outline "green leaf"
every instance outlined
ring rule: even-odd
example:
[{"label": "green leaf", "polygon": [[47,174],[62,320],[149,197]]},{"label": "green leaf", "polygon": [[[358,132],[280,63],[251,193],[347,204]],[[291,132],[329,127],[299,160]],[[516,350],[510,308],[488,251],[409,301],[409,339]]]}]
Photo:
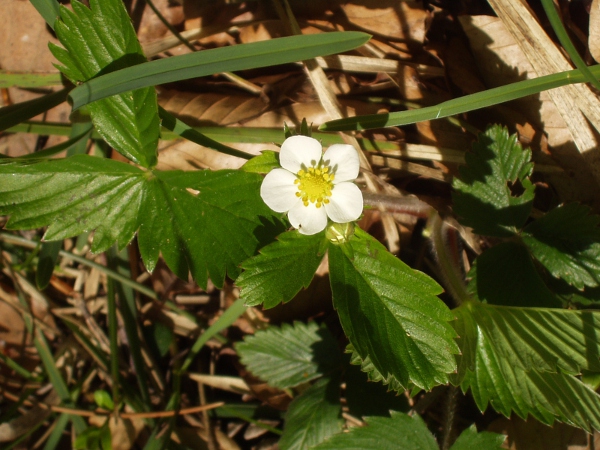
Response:
[{"label": "green leaf", "polygon": [[367,426],[353,428],[347,433],[337,434],[314,448],[316,450],[395,450],[399,449],[408,450],[440,450],[435,439],[419,415],[410,416],[406,414],[391,411],[391,417],[372,417],[367,419]]},{"label": "green leaf", "polygon": [[59,253],[62,247],[62,241],[55,241],[53,242],[43,242],[40,249],[38,262],[36,270],[36,284],[39,290],[45,289],[48,285],[55,268]]},{"label": "green leaf", "polygon": [[345,396],[349,410],[349,413],[355,417],[374,416],[389,416],[391,411],[397,411],[408,412],[410,408],[407,399],[406,395],[399,395],[395,392],[391,392],[388,388],[381,383],[377,383],[369,381],[368,374],[363,371],[356,365],[347,364],[344,374],[344,379],[346,383]]},{"label": "green leaf", "polygon": [[289,301],[303,288],[308,287],[324,255],[322,249],[324,238],[324,232],[309,236],[300,234],[296,229],[279,235],[276,241],[260,250],[260,254],[245,261],[242,265],[244,271],[236,281],[241,290],[241,296],[249,307],[263,304],[263,308],[271,308]]},{"label": "green leaf", "polygon": [[[55,24],[56,33],[64,49],[50,43],[50,50],[62,65],[57,67],[75,84],[127,67],[142,63],[146,61],[127,12],[121,0],[90,0],[90,10],[78,1],[72,1],[73,12],[65,7],[60,8],[60,19]],[[113,147],[128,158],[145,167],[153,167],[157,161],[157,147],[159,135],[158,107],[156,93],[153,87],[141,88],[107,98],[89,105],[89,109],[92,120],[99,134]]]},{"label": "green leaf", "polygon": [[225,145],[212,139],[201,133],[197,130],[189,126],[168,112],[163,108],[159,106],[159,116],[162,121],[161,125],[165,128],[177,135],[197,144],[203,146],[216,150],[222,153],[245,159],[250,159],[252,155]]},{"label": "green leaf", "polygon": [[331,378],[322,378],[317,381],[313,385],[292,401],[286,414],[284,430],[279,445],[280,450],[302,450],[311,448],[331,436],[341,431],[341,422],[339,417],[341,412],[340,397],[340,381],[338,375]]},{"label": "green leaf", "polygon": [[110,410],[114,409],[114,403],[110,395],[107,391],[103,390],[95,390],[94,393],[94,401],[96,402],[97,406],[106,410]]},{"label": "green leaf", "polygon": [[136,89],[224,72],[230,72],[284,64],[306,60],[311,58],[349,51],[366,43],[371,36],[361,32],[331,32],[318,34],[285,37],[252,43],[207,50],[156,60],[100,76],[74,89],[71,96],[74,110],[97,100]]},{"label": "green leaf", "polygon": [[[492,126],[486,131],[473,146],[473,152],[465,154],[466,165],[460,168],[460,179],[454,179],[453,186],[455,190],[453,196],[454,210],[461,219],[461,223],[474,229],[476,234],[501,237],[511,237],[524,224],[531,211],[534,194],[534,187],[529,178],[533,168],[530,150],[525,150],[519,145],[516,135],[509,136],[508,131],[500,126]],[[522,194],[513,194],[510,188],[511,184],[523,189]]]},{"label": "green leaf", "polygon": [[255,157],[251,159],[240,168],[246,172],[259,173],[266,174],[275,168],[280,167],[279,157],[279,153],[274,151],[266,150],[261,152],[261,155]]},{"label": "green leaf", "polygon": [[363,359],[354,349],[353,345],[348,343],[346,350],[347,353],[351,353],[350,363],[353,365],[360,366],[361,371],[367,374],[368,380],[375,383],[382,383],[386,386],[388,390],[403,393],[408,387],[399,382],[398,379],[391,374],[388,374],[384,377],[376,368],[371,360],[368,356]]},{"label": "green leaf", "polygon": [[474,449],[483,450],[501,450],[506,437],[504,435],[488,432],[477,432],[476,426],[473,425],[463,431],[449,450],[470,450]]},{"label": "green leaf", "polygon": [[40,88],[50,86],[62,85],[62,79],[60,73],[39,73],[17,72],[11,72],[3,70],[0,70],[0,88],[9,88],[15,86],[25,88]]},{"label": "green leaf", "polygon": [[[473,368],[475,345],[480,334],[490,342],[497,354],[508,360],[511,365],[520,367],[524,370],[532,370],[552,372],[561,372],[575,375],[580,374],[582,370],[600,371],[600,343],[597,338],[600,333],[600,312],[554,309],[502,307],[473,302],[464,305],[454,310],[458,318],[453,324],[461,337],[458,341],[462,352],[462,357],[471,361],[468,367]],[[461,334],[468,328],[476,330]],[[462,336],[468,336],[466,340],[462,342]]]},{"label": "green leaf", "polygon": [[471,295],[483,301],[494,304],[514,306],[560,307],[562,303],[553,294],[544,283],[536,270],[527,250],[523,245],[515,242],[504,242],[485,251],[476,259],[469,274],[470,280],[468,290]]},{"label": "green leaf", "polygon": [[0,108],[0,131],[5,130],[43,113],[56,106],[62,103],[66,100],[69,89],[62,89],[62,90],[31,100]]},{"label": "green leaf", "polygon": [[447,374],[454,371],[456,367],[454,355],[459,350],[454,340],[455,333],[448,322],[454,319],[454,315],[436,295],[442,292],[441,286],[424,274],[412,269],[388,252],[385,247],[358,227],[355,233],[344,245],[329,245],[330,276],[334,305],[338,312],[344,330],[354,348],[363,360],[368,357],[376,369],[387,380],[391,374],[405,388],[409,381],[424,389],[429,389],[448,380]]},{"label": "green leaf", "polygon": [[341,355],[335,340],[328,330],[313,322],[306,325],[300,322],[295,322],[293,326],[284,323],[281,328],[271,326],[264,331],[259,331],[254,335],[246,338],[235,346],[242,362],[249,371],[272,386],[284,389],[290,388],[330,373],[334,371],[340,371],[342,364]]},{"label": "green leaf", "polygon": [[[491,89],[443,102],[437,105],[412,110],[381,114],[358,116],[330,121],[320,126],[319,130],[331,132],[333,131],[360,130],[406,125],[423,121],[439,119],[495,105],[539,93],[543,91],[571,84],[586,82],[586,77],[580,70],[570,70],[530,79]],[[589,67],[590,73],[600,79],[600,65]]]},{"label": "green leaf", "polygon": [[528,225],[522,234],[523,241],[528,247],[533,255],[554,277],[563,279],[570,284],[581,290],[586,286],[595,287],[600,284],[600,228],[598,228],[600,217],[596,215],[591,215],[588,207],[576,204],[569,204],[550,211],[544,216]]},{"label": "green leaf", "polygon": [[[92,252],[104,251],[116,241],[122,249],[139,229],[138,240],[141,255],[149,271],[153,270],[161,253],[171,270],[186,280],[190,271],[200,286],[206,286],[208,276],[218,286],[222,285],[226,273],[234,279],[240,273],[239,264],[252,255],[281,228],[258,194],[262,176],[238,171],[156,172],[144,171],[125,163],[82,155],[78,155],[66,159],[46,161],[34,164],[0,163],[0,214],[12,215],[6,226],[11,229],[31,229],[49,225],[45,235],[46,240],[60,240],[89,231],[95,230]],[[201,191],[197,196],[189,192],[187,188]]]},{"label": "green leaf", "polygon": [[530,414],[543,423],[550,425],[557,420],[582,428],[589,432],[600,427],[600,397],[575,377],[561,373],[539,372],[535,370],[526,371],[509,359],[502,356],[496,347],[497,343],[489,339],[480,327],[478,328],[477,341],[469,343],[476,347],[468,349],[461,347],[462,352],[468,351],[475,354],[473,370],[466,369],[464,379],[460,386],[465,393],[469,388],[480,411],[484,411],[490,403],[494,409],[507,417],[513,412],[524,419]]},{"label": "green leaf", "polygon": [[58,0],[30,0],[31,4],[35,7],[38,12],[44,19],[49,26],[54,30],[54,24],[60,13]]}]

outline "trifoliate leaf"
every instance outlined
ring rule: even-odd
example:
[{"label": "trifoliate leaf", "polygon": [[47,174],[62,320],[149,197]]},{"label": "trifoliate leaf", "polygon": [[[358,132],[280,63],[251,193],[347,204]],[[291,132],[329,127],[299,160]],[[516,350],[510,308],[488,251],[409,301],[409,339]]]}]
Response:
[{"label": "trifoliate leaf", "polygon": [[293,326],[285,324],[280,328],[273,326],[244,339],[244,342],[238,343],[235,347],[243,363],[249,371],[272,386],[284,389],[296,386],[332,372],[341,370],[342,362],[340,351],[334,338],[326,328],[320,327],[314,322],[307,324],[295,322]]},{"label": "trifoliate leaf", "polygon": [[[506,359],[512,365],[528,370],[555,372],[559,371],[575,375],[580,374],[582,370],[600,371],[600,342],[597,338],[600,333],[600,312],[557,309],[503,307],[474,302],[462,306],[454,310],[458,319],[452,323],[461,337],[458,341],[461,348],[462,357],[472,361],[476,346],[476,339],[481,336],[491,343],[496,353]],[[476,328],[478,329],[466,333],[467,339],[463,341],[462,330]],[[473,368],[472,362],[468,367]]]},{"label": "trifoliate leaf", "polygon": [[459,350],[454,340],[455,333],[448,322],[454,319],[454,315],[436,295],[442,292],[441,286],[424,274],[412,269],[388,252],[385,247],[365,232],[357,228],[355,233],[344,245],[329,245],[330,275],[334,305],[338,312],[344,330],[354,348],[363,360],[368,357],[385,380],[392,374],[405,388],[409,381],[422,388],[429,389],[438,384],[447,382],[449,373],[456,369],[454,355]]},{"label": "trifoliate leaf", "polygon": [[469,275],[471,279],[468,286],[469,293],[480,300],[493,304],[512,306],[559,307],[562,303],[546,286],[535,268],[527,250],[523,245],[515,242],[504,242],[493,247],[482,253],[475,261]]},{"label": "trifoliate leaf", "polygon": [[[56,66],[74,83],[83,82],[98,76],[146,61],[127,12],[121,0],[90,0],[90,10],[78,1],[71,1],[73,11],[61,6],[60,11],[60,20],[55,21],[55,31],[64,49],[50,43],[50,50],[62,65]],[[99,134],[115,149],[131,160],[147,168],[156,166],[159,129],[157,98],[154,87],[149,87],[114,96],[89,104],[88,108],[93,122]]]},{"label": "trifoliate leaf", "polygon": [[544,216],[528,225],[522,234],[523,241],[528,247],[533,255],[554,277],[563,279],[570,284],[582,291],[585,286],[594,287],[600,285],[600,239],[599,216],[589,214],[590,208],[577,204],[569,204],[550,211]]},{"label": "trifoliate leaf", "polygon": [[242,265],[244,271],[236,281],[241,290],[241,296],[249,307],[262,304],[267,309],[289,301],[303,288],[308,287],[324,255],[323,249],[324,232],[309,236],[300,234],[296,229],[279,235],[276,241],[260,250],[260,254],[245,261]]},{"label": "trifoliate leaf", "polygon": [[[453,197],[454,210],[459,217],[462,224],[473,228],[475,233],[491,236],[506,237],[514,235],[525,222],[531,211],[535,188],[528,178],[532,171],[531,151],[522,149],[518,142],[516,135],[509,136],[507,130],[499,126],[494,126],[487,129],[473,146],[473,151],[465,155],[466,165],[460,168],[460,179],[454,179],[453,186],[455,190]],[[523,190],[522,194],[511,192],[511,185]]]},{"label": "trifoliate leaf", "polygon": [[[239,273],[239,264],[255,253],[261,242],[265,243],[280,226],[259,196],[261,176],[237,171],[156,172],[144,171],[125,163],[82,155],[26,165],[14,163],[0,164],[0,214],[11,215],[6,228],[15,229],[29,229],[47,226],[45,240],[60,240],[89,231],[95,230],[92,252],[102,252],[117,241],[121,248],[130,242],[137,230],[140,252],[148,270],[153,270],[161,253],[171,269],[179,276],[186,280],[190,271],[200,286],[206,286],[208,276],[218,286],[222,285],[226,273],[235,278]],[[199,191],[196,196],[188,189]]]},{"label": "trifoliate leaf", "polygon": [[348,433],[337,434],[314,448],[316,450],[395,450],[399,449],[408,450],[440,450],[435,439],[420,416],[416,415],[411,416],[397,412],[391,412],[391,417],[371,417],[366,420],[368,426],[352,428]]},{"label": "trifoliate leaf", "polygon": [[312,448],[330,436],[340,432],[342,424],[340,418],[341,411],[340,396],[340,380],[339,375],[319,379],[313,385],[292,401],[286,414],[284,431],[278,445],[281,450],[302,450]]},{"label": "trifoliate leaf", "polygon": [[478,432],[474,424],[472,426],[464,430],[449,450],[471,450],[475,449],[480,450],[501,450],[506,437],[500,434],[488,432]]},{"label": "trifoliate leaf", "polygon": [[266,174],[275,168],[280,167],[279,157],[279,153],[274,151],[266,150],[261,152],[261,155],[255,157],[251,159],[242,166],[241,169],[247,172],[258,173]]},{"label": "trifoliate leaf", "polygon": [[589,432],[600,427],[600,397],[574,376],[561,373],[539,372],[535,370],[526,371],[498,353],[493,342],[489,340],[479,327],[478,340],[476,344],[474,371],[468,370],[460,386],[465,393],[470,388],[479,410],[484,411],[490,404],[497,411],[508,417],[514,411],[521,419],[531,415],[543,423],[550,425],[557,420],[582,428]]}]

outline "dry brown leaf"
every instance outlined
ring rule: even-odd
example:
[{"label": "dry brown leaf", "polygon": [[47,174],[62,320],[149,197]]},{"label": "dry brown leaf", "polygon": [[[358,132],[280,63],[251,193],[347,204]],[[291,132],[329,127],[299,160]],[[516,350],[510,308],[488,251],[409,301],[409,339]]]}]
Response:
[{"label": "dry brown leaf", "polygon": [[397,53],[397,50],[408,51],[412,45],[424,42],[426,30],[426,22],[429,18],[429,12],[424,9],[422,2],[411,0],[407,1],[387,0],[360,0],[343,3],[340,7],[351,24],[376,36],[393,42],[392,46],[376,39],[371,42],[384,51]]},{"label": "dry brown leaf", "polygon": [[[109,426],[111,433],[112,450],[127,450],[134,448],[134,444],[145,425],[144,420],[139,418],[129,419],[124,419],[111,416],[109,419]],[[107,416],[93,416],[89,418],[89,424],[98,427],[102,427],[107,419]]]},{"label": "dry brown leaf", "polygon": [[261,115],[269,106],[261,97],[241,94],[229,95],[214,92],[198,94],[168,90],[161,90],[159,94],[159,104],[168,111],[185,121],[190,126],[228,126],[247,121]]},{"label": "dry brown leaf", "polygon": [[589,31],[589,37],[588,44],[590,53],[594,59],[598,62],[600,62],[600,0],[593,0],[590,8]]}]

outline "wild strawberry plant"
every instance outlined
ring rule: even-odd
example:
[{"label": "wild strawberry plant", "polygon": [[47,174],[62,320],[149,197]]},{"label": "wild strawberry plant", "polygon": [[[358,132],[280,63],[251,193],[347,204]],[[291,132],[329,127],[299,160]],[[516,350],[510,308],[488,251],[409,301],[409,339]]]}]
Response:
[{"label": "wild strawberry plant", "polygon": [[[248,306],[270,308],[289,301],[310,282],[326,254],[334,306],[348,342],[346,359],[328,330],[313,323],[268,327],[235,347],[249,370],[276,388],[289,389],[305,386],[288,410],[280,448],[380,448],[381,443],[427,449],[438,446],[421,418],[399,412],[367,419],[368,427],[341,434],[340,383],[347,383],[346,399],[353,397],[352,377],[358,367],[382,389],[372,396],[386,409],[405,411],[405,407],[385,397],[384,390],[416,392],[450,384],[471,393],[481,411],[490,406],[504,415],[532,416],[548,425],[557,420],[591,431],[600,429],[600,397],[581,375],[600,372],[600,314],[578,306],[595,304],[600,275],[600,220],[581,204],[561,205],[532,221],[534,194],[531,154],[500,126],[490,127],[469,152],[459,178],[454,181],[454,212],[461,224],[498,242],[477,256],[466,276],[447,243],[448,225],[431,206],[421,204],[442,276],[441,283],[405,264],[355,223],[363,209],[362,193],[354,183],[359,167],[357,148],[334,144],[323,153],[320,142],[308,136],[287,134],[280,153],[265,152],[238,170],[180,172],[155,170],[161,126],[196,142],[230,154],[238,152],[195,131],[158,107],[154,85],[219,72],[279,64],[350,50],[367,41],[363,33],[331,33],[282,39],[147,62],[121,0],[90,1],[90,8],[72,1],[73,11],[61,6],[59,18],[52,23],[62,46],[51,46],[62,73],[77,87],[69,93],[74,109],[84,109],[100,137],[132,163],[85,155],[50,160],[57,148],[31,157],[0,160],[0,214],[11,216],[5,228],[19,230],[47,227],[44,239],[51,242],[93,231],[92,252],[125,247],[136,236],[143,263],[152,272],[161,256],[173,272],[186,280],[189,274],[204,288],[210,279],[219,288],[229,276],[241,289],[241,301]],[[468,428],[451,448],[498,448],[504,437]],[[17,110],[19,121],[54,103],[63,93]],[[448,305],[439,297],[447,289],[455,304]],[[96,428],[82,442],[103,438]],[[67,143],[71,145],[88,136],[89,129]],[[370,125],[387,125],[371,117]],[[15,122],[7,119],[1,123],[7,128]],[[0,115],[4,120],[15,108]]]}]

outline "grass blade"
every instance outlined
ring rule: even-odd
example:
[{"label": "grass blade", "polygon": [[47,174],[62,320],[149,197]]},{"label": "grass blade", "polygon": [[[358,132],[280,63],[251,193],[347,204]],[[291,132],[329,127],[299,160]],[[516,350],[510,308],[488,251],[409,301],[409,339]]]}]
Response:
[{"label": "grass blade", "polygon": [[575,65],[585,77],[587,82],[593,85],[596,89],[600,90],[600,82],[594,77],[589,68],[583,60],[571,40],[559,16],[555,6],[552,0],[541,0],[542,5],[547,15],[551,25],[561,44],[564,48]]},{"label": "grass blade", "polygon": [[[471,111],[491,106],[535,94],[547,90],[571,84],[586,82],[585,76],[578,69],[569,71],[561,72],[532,79],[518,82],[454,99],[432,106],[414,110],[390,113],[359,116],[335,120],[327,122],[320,127],[320,131],[334,131],[361,130],[406,125],[422,121],[438,119]],[[589,68],[593,76],[600,77],[600,65],[596,65]]]},{"label": "grass blade", "polygon": [[4,130],[36,116],[47,111],[52,108],[62,103],[66,100],[69,89],[66,88],[45,96],[16,104],[0,108],[0,131]]},{"label": "grass blade", "polygon": [[361,32],[334,32],[322,34],[297,36],[273,39],[265,41],[207,50],[144,63],[113,72],[93,79],[75,88],[70,95],[74,110],[97,100],[136,89],[219,73],[251,69],[289,63],[320,56],[343,52],[353,49],[365,43],[371,36]]}]

